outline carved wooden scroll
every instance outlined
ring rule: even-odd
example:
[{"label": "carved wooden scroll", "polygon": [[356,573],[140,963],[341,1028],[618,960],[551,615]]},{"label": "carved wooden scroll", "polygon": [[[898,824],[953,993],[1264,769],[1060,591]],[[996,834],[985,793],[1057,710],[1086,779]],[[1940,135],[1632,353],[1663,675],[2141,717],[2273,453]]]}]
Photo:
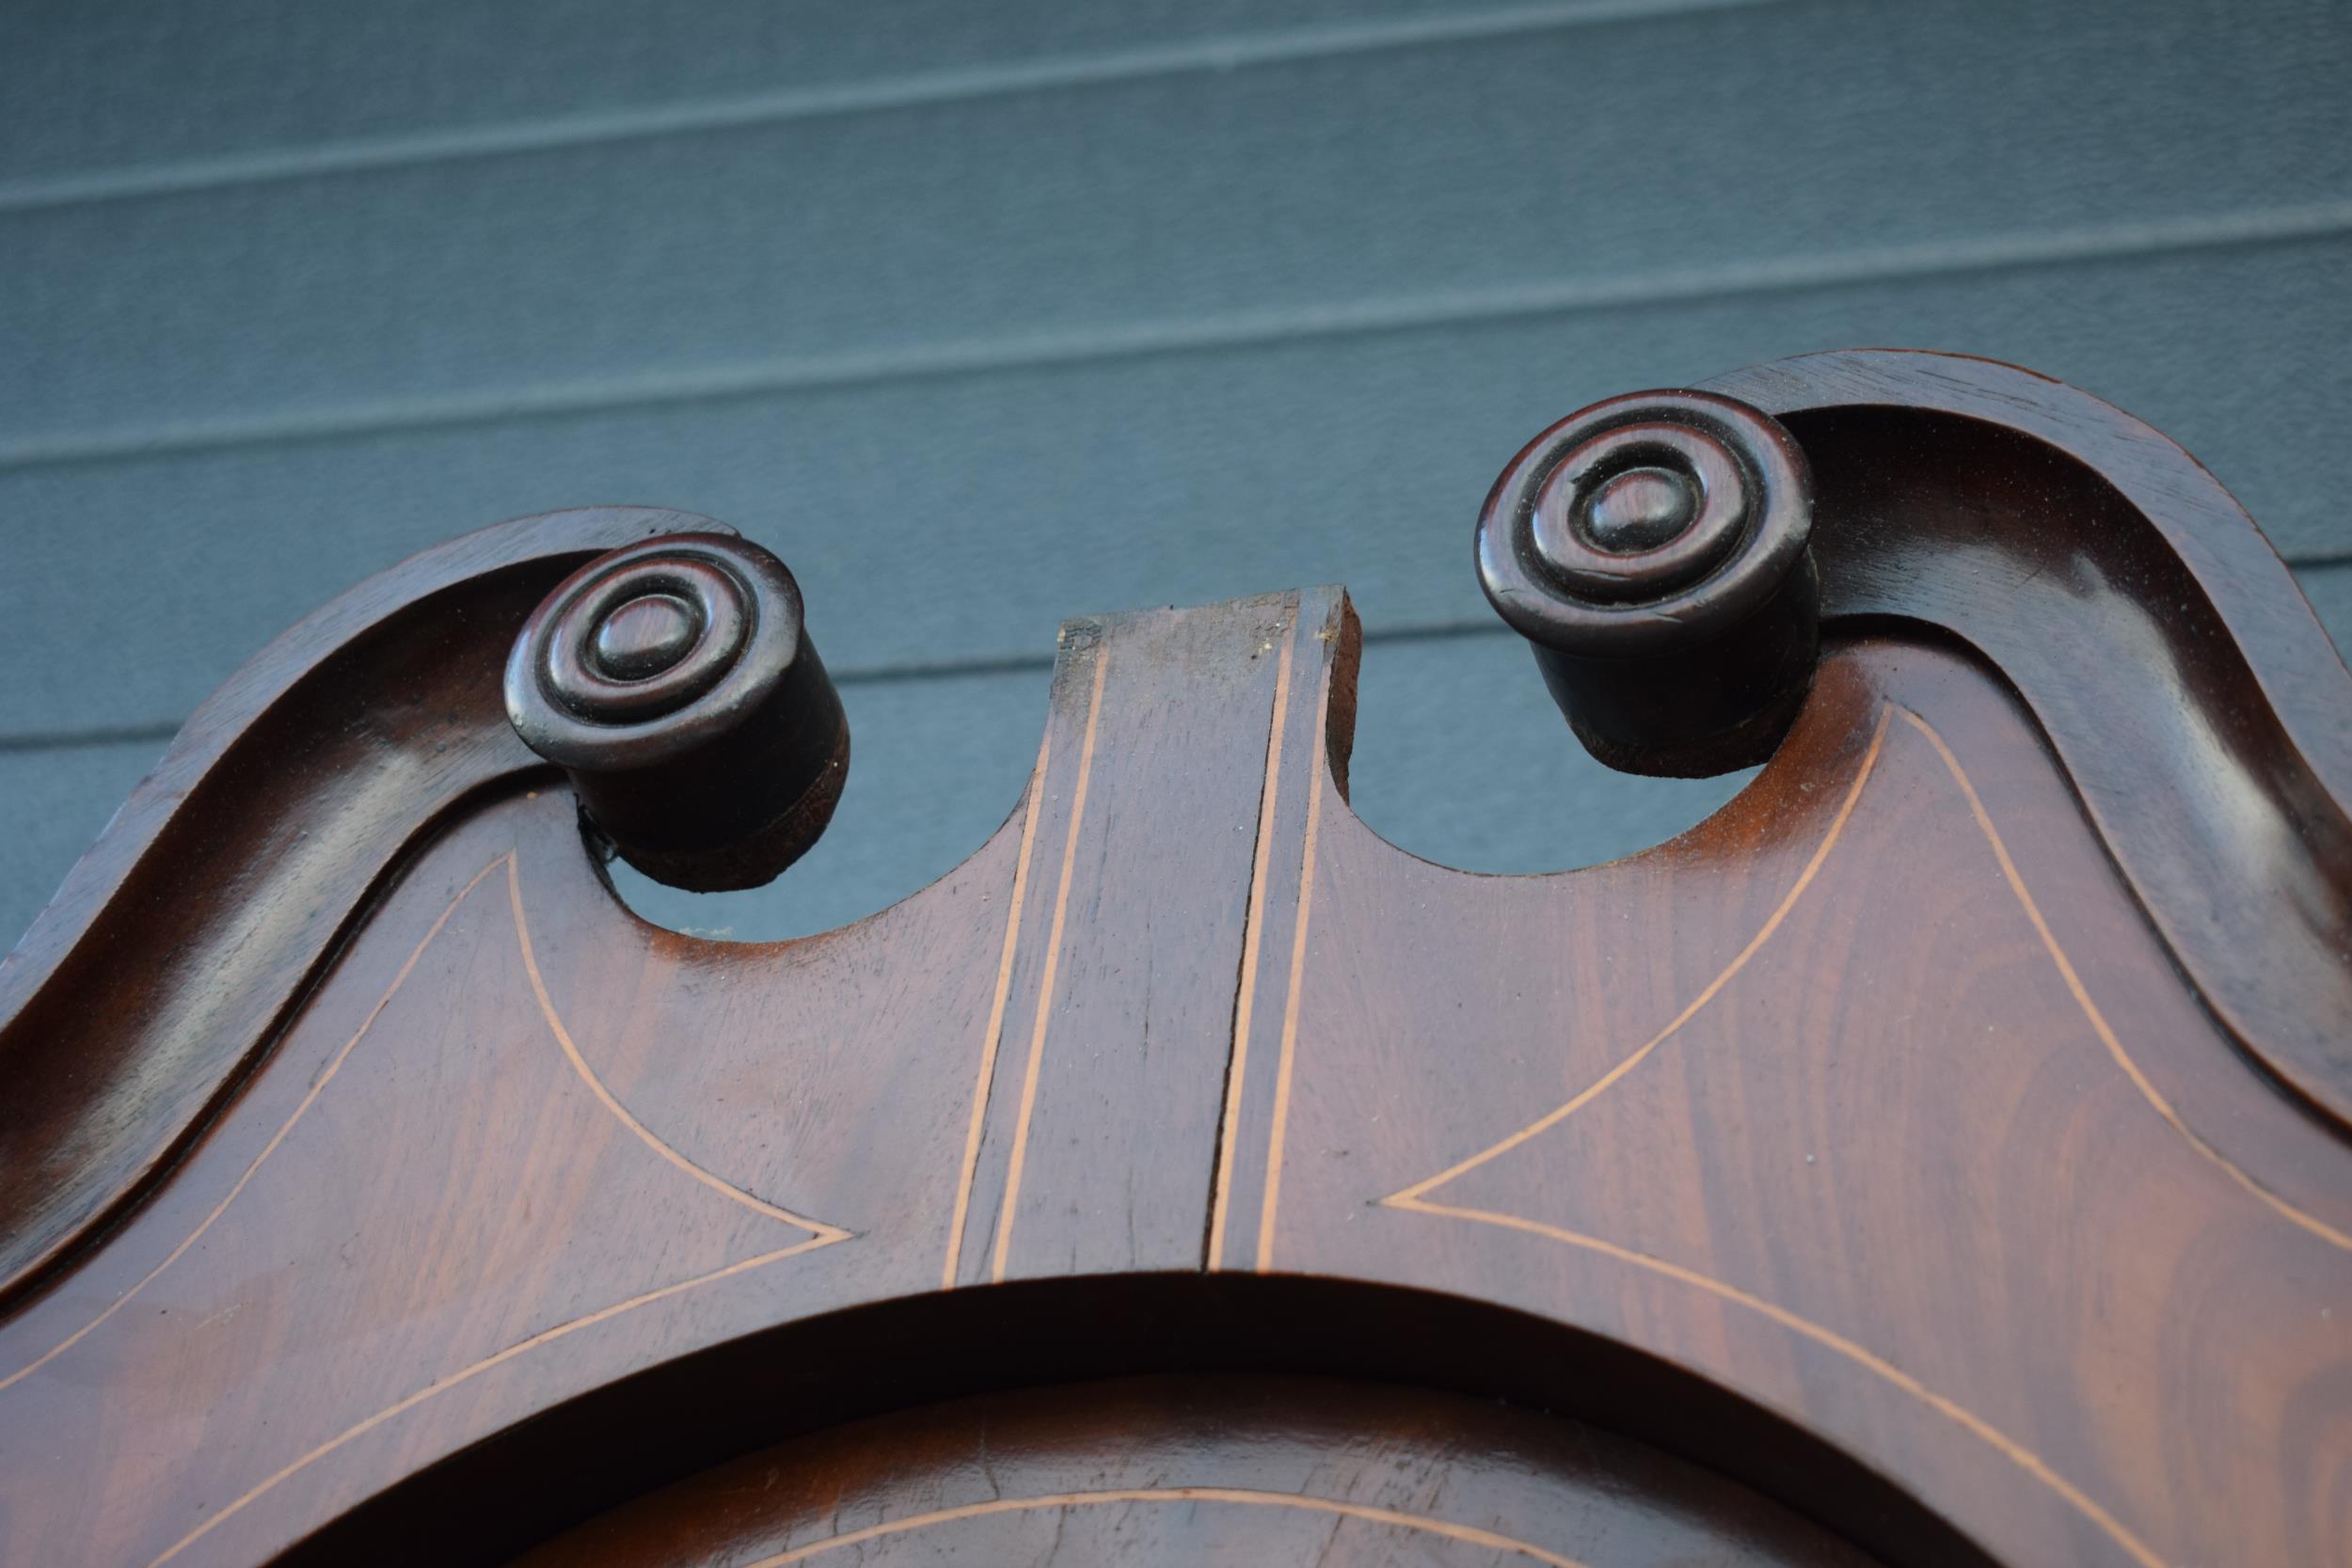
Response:
[{"label": "carved wooden scroll", "polygon": [[1620,765],[1677,771],[1771,757],[1734,802],[1689,834],[1619,863],[1555,876],[1471,877],[1395,850],[1347,807],[1358,626],[1339,589],[1067,623],[1027,794],[1000,832],[943,880],[856,926],[783,944],[720,945],[645,926],[602,879],[606,852],[706,885],[774,870],[822,830],[847,750],[788,577],[705,520],[637,510],[560,514],[484,531],[387,573],[286,635],[198,714],[0,973],[9,1107],[0,1128],[0,1557],[20,1563],[501,1562],[580,1563],[1255,1562],[2303,1565],[2352,1560],[2352,682],[2253,525],[2186,454],[2111,407],[2017,369],[1947,356],[1860,352],[1794,360],[1590,411],[1528,448],[1487,506],[1480,567],[1581,732]]}]

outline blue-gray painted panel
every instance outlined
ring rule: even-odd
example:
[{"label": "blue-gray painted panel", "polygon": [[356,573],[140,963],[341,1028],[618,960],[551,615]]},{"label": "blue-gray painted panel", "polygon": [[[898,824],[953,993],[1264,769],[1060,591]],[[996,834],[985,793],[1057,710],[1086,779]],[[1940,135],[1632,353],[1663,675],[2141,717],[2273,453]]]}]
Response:
[{"label": "blue-gray painted panel", "polygon": [[592,135],[670,114],[804,115],[857,103],[1002,92],[1031,79],[1208,68],[1262,55],[1406,46],[1425,33],[1557,26],[1740,0],[1544,0],[1484,7],[1436,0],[1134,0],[1076,6],[1002,0],[728,0],[655,7],[620,0],[417,0],[366,7],[293,0],[155,0],[131,7],[73,0],[19,0],[0,11],[0,184],[247,160],[344,145],[454,149],[531,127]]},{"label": "blue-gray painted panel", "polygon": [[1567,30],[359,174],[0,215],[10,282],[0,301],[0,461],[180,434],[470,414],[510,402],[623,397],[717,377],[886,373],[895,366],[1116,341],[1130,332],[1279,331],[1366,307],[1438,316],[1502,290],[1624,294],[1934,266],[1949,257],[2131,249],[2237,228],[2352,230],[2352,23],[2289,0],[2230,8],[2228,26],[2122,0],[2055,7],[1815,1]]},{"label": "blue-gray painted panel", "polygon": [[1538,428],[1589,400],[1647,385],[1684,383],[1776,356],[1854,342],[1908,342],[2019,359],[2114,400],[2178,437],[2233,486],[2284,548],[2311,552],[2352,547],[2352,521],[2334,501],[2343,429],[2352,422],[2352,241],[2310,243],[1344,338],[130,463],[47,467],[0,475],[14,572],[0,573],[0,620],[19,641],[17,679],[0,688],[0,734],[177,720],[264,640],[353,581],[423,546],[504,515],[598,501],[657,501],[718,515],[778,548],[807,586],[818,643],[839,669],[1043,654],[1061,617],[1154,602],[1202,602],[1319,581],[1347,582],[1375,627],[1485,620],[1468,561],[1468,522],[1504,458]]},{"label": "blue-gray painted panel", "polygon": [[12,946],[165,748],[161,740],[29,751],[0,751],[0,801],[6,805],[7,831],[0,833],[0,951]]}]

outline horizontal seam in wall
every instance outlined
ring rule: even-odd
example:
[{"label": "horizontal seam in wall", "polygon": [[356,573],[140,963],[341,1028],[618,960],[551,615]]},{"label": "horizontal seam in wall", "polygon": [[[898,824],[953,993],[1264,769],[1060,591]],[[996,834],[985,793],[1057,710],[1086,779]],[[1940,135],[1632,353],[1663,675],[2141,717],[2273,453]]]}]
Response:
[{"label": "horizontal seam in wall", "polygon": [[[1053,657],[1039,655],[856,668],[830,672],[837,687],[882,686],[1026,673],[1050,673],[1054,664]],[[163,743],[178,734],[179,723],[164,721],[146,724],[0,736],[0,753],[78,749],[135,742]],[[1492,620],[1366,627],[1361,640],[1367,647],[1504,638],[1515,635],[1508,626]],[[2286,563],[2297,572],[2352,566],[2352,552],[2287,558]]]},{"label": "horizontal seam in wall", "polygon": [[98,748],[136,743],[161,744],[178,734],[179,724],[163,722],[96,727],[84,730],[37,731],[0,736],[0,754]]},{"label": "horizontal seam in wall", "polygon": [[1165,43],[1081,55],[949,69],[896,78],[790,87],[671,104],[559,114],[532,119],[377,135],[0,182],[0,212],[19,212],[621,142],[815,119],[889,111],[1206,71],[1228,71],[1322,58],[1472,41],[1602,24],[1772,4],[1776,0],[1584,0],[1461,11],[1382,21],[1308,26]]},{"label": "horizontal seam in wall", "polygon": [[39,436],[0,444],[0,471],[182,455],[241,448],[315,443],[409,433],[1017,372],[1063,370],[1127,359],[1234,350],[1305,341],[1367,336],[1786,293],[2329,238],[2352,231],[2352,199],[2202,216],[2131,221],[2039,232],[1944,240],[1587,279],[1490,287],[882,350],[756,362],[672,373],[382,402],[318,412],[274,413],[80,436]]}]

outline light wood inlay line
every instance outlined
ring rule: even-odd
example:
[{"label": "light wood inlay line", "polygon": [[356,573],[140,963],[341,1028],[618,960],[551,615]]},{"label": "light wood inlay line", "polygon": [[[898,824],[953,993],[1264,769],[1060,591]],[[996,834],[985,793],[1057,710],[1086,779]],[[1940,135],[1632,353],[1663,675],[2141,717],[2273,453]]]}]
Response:
[{"label": "light wood inlay line", "polygon": [[2290,1222],[2341,1248],[2352,1252],[2352,1237],[2302,1210],[2262,1184],[2193,1130],[2131,1055],[2094,1002],[2026,884],[1963,767],[1941,735],[1918,714],[1902,708],[1903,719],[1930,741],[1964,795],[1977,824],[1993,851],[2010,889],[2030,921],[2069,991],[2109,1056],[2149,1105],[2184,1141],[2237,1184]]},{"label": "light wood inlay line", "polygon": [[986,1111],[992,1094],[1040,811],[1051,758],[1052,725],[1047,725],[1035,766],[1024,813],[1024,822],[1001,947],[999,966],[976,1082],[942,1275],[942,1290],[954,1289],[983,1133]]},{"label": "light wood inlay line", "polygon": [[1421,1213],[1477,1222],[1522,1231],[1605,1256],[1697,1289],[1760,1314],[1778,1324],[1854,1362],[1971,1433],[2063,1498],[2126,1551],[2143,1568],[2169,1568],[2166,1561],[2105,1508],[2052,1468],[2046,1461],[1979,1417],[1861,1345],[1811,1320],[1708,1275],[1592,1236],[1512,1214],[1434,1203],[1401,1194],[1384,1201],[1388,1206]]},{"label": "light wood inlay line", "polygon": [[290,1478],[349,1443],[427,1401],[532,1350],[643,1307],[831,1244],[836,1236],[819,1235],[787,1247],[750,1258],[674,1284],[648,1291],[542,1331],[432,1383],[315,1447],[232,1500],[150,1562],[149,1568],[159,1568],[239,1512]]},{"label": "light wood inlay line", "polygon": [[1327,782],[1325,773],[1330,665],[1327,659],[1323,679],[1318,686],[1316,713],[1309,759],[1308,803],[1304,828],[1297,907],[1290,957],[1263,1191],[1254,1267],[1261,1275],[1271,1270],[1295,1061],[1301,984],[1311,914],[1321,803]]},{"label": "light wood inlay line", "polygon": [[568,1061],[600,1103],[643,1143],[677,1169],[716,1192],[756,1212],[811,1232],[821,1244],[848,1239],[851,1233],[836,1226],[806,1218],[746,1192],[691,1161],[644,1126],[608,1088],[583,1057],[555,1008],[535,958],[519,885],[517,856],[511,853],[505,858],[511,907],[522,960],[539,1009]]},{"label": "light wood inlay line", "polygon": [[2033,897],[1958,755],[1927,720],[1891,702],[1883,706],[1869,752],[1827,837],[1766,927],[1726,971],[1663,1031],[1567,1105],[1479,1155],[1382,1201],[1390,1208],[1512,1228],[1610,1257],[1736,1303],[1854,1362],[1966,1430],[2049,1488],[2105,1532],[2144,1568],[2169,1568],[2164,1560],[2107,1511],[2026,1446],[1883,1357],[1820,1323],[1710,1275],[1590,1235],[1512,1214],[1432,1202],[1426,1194],[1552,1126],[1609,1086],[1707,1004],[1764,942],[1810,881],[1846,821],[1881,750],[1889,719],[1896,713],[1931,743],[1966,800],[1978,829],[1993,851],[2010,890],[2033,927],[2067,989],[2106,1053],[2151,1108],[2191,1148],[2283,1218],[2334,1244],[2352,1250],[2352,1239],[2264,1187],[2190,1128],[2136,1061],[2100,1011]]},{"label": "light wood inlay line", "polygon": [[1510,1553],[1553,1568],[1587,1568],[1577,1560],[1495,1531],[1364,1504],[1240,1488],[1206,1486],[1175,1486],[1059,1493],[1030,1497],[1003,1498],[938,1510],[850,1531],[758,1560],[744,1568],[786,1568],[825,1553],[853,1547],[891,1535],[971,1519],[1029,1511],[1131,1503],[1208,1502],[1292,1509],[1415,1530],[1494,1551]]},{"label": "light wood inlay line", "polygon": [[337,1074],[346,1059],[373,1026],[441,929],[469,895],[512,857],[502,853],[474,874],[433,921],[358,1029],[336,1053],[292,1112],[221,1199],[170,1253],[81,1328],[22,1369],[0,1380],[1,1391],[42,1368],[111,1318],[191,1248],[237,1198],[262,1164],[278,1148]]},{"label": "light wood inlay line", "polygon": [[1923,717],[1897,704],[1884,705],[1868,752],[1829,832],[1778,909],[1742,952],[1665,1028],[1568,1102],[1497,1144],[1382,1201],[1397,1207],[1416,1207],[1416,1200],[1558,1124],[1611,1086],[1706,1006],[1770,937],[1807,886],[1839,835],[1880,753],[1888,720],[1897,713],[1932,745],[1967,802],[1977,826],[1993,851],[2008,885],[2104,1050],[2151,1108],[2196,1152],[2280,1216],[2331,1244],[2352,1252],[2352,1235],[2302,1210],[2264,1185],[2195,1132],[2143,1070],[2098,1008],[2024,880],[1963,765],[1940,734]]},{"label": "light wood inlay line", "polygon": [[1080,831],[1083,820],[1095,749],[1108,656],[1108,645],[1097,642],[1094,652],[1094,671],[1064,847],[1006,1183],[1000,1210],[992,1267],[992,1279],[1000,1283],[1005,1277],[1047,1031]]},{"label": "light wood inlay line", "polygon": [[[475,877],[467,893],[502,864],[507,871],[510,901],[519,950],[540,1011],[577,1073],[608,1110],[651,1149],[695,1180],[740,1204],[812,1233],[806,1240],[639,1294],[542,1331],[433,1382],[310,1449],[238,1497],[152,1560],[149,1568],[159,1568],[236,1513],[315,1462],[421,1403],[530,1351],[652,1303],[849,1239],[850,1231],[800,1216],[736,1188],[686,1158],[651,1132],[610,1093],[579,1052],[553,1006],[535,959],[519,889],[517,857],[510,850]],[[395,990],[424,949],[421,942],[394,982]],[[446,911],[424,939],[428,944],[450,912]],[[329,1073],[310,1092],[313,1100]],[[334,1065],[351,1050],[347,1044]]]},{"label": "light wood inlay line", "polygon": [[1220,1141],[1205,1265],[1210,1270],[1221,1269],[1232,1196],[1232,1180],[1239,1135],[1239,1112],[1245,1089],[1263,918],[1263,901],[1277,806],[1296,624],[1283,627],[1274,691],[1251,878],[1245,917],[1245,931],[1225,1098],[1220,1119]]},{"label": "light wood inlay line", "polygon": [[1770,940],[1814,879],[1841,834],[1882,752],[1894,705],[1882,705],[1867,751],[1825,835],[1780,902],[1748,943],[1666,1026],[1567,1101],[1488,1148],[1383,1200],[1402,1208],[1561,1123],[1618,1082],[1706,1007]]}]

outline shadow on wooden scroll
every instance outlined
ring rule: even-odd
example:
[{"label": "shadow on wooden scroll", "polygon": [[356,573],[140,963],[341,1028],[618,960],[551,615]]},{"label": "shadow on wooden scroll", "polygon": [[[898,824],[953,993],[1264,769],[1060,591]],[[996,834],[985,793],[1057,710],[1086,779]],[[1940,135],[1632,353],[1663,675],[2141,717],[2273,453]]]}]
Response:
[{"label": "shadow on wooden scroll", "polygon": [[1586,742],[1618,767],[1684,773],[1770,761],[1712,820],[1629,860],[1553,876],[1470,876],[1393,849],[1346,804],[1358,627],[1336,588],[1067,623],[1028,789],[1000,832],[940,882],[849,928],[773,945],[707,943],[634,919],[602,876],[612,854],[691,886],[771,876],[821,832],[849,762],[847,733],[782,564],[704,519],[637,509],[563,513],[494,527],[411,560],[289,631],[199,711],[0,974],[0,1531],[7,1562],[692,1564],[1171,1563],[2282,1565],[2352,1560],[2352,679],[2252,522],[2187,454],[2094,398],[2006,365],[1881,351],[1810,356],[1588,409],[1515,459],[1480,520],[1476,566]]}]

